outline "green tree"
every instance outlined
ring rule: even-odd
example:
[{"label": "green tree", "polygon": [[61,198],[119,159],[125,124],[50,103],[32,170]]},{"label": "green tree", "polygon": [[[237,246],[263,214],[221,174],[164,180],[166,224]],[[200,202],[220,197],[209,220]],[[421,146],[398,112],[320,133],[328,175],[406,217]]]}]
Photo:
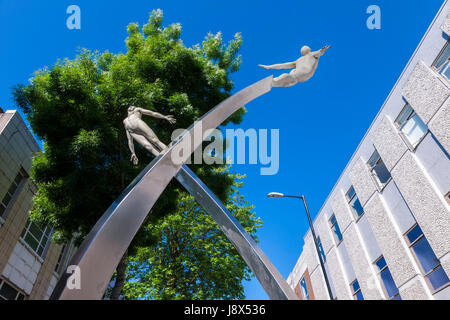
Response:
[{"label": "green tree", "polygon": [[[132,165],[122,121],[126,116],[128,105],[139,106],[165,114],[173,114],[177,120],[177,127],[186,128],[215,105],[230,96],[233,85],[230,74],[238,70],[241,62],[238,52],[243,42],[239,33],[225,46],[221,34],[208,34],[202,43],[188,48],[181,41],[181,27],[178,23],[162,27],[162,11],[154,10],[141,30],[137,23],[128,24],[127,52],[115,54],[107,51],[102,53],[82,49],[75,59],[58,60],[53,66],[36,71],[34,76],[27,85],[18,85],[13,92],[16,103],[24,111],[34,133],[44,141],[44,150],[33,159],[31,178],[38,188],[31,214],[33,220],[41,224],[50,224],[57,230],[51,239],[58,242],[65,242],[77,233],[79,243],[103,213],[133,178],[153,157],[138,146],[136,151],[141,163],[137,166]],[[208,185],[222,201],[227,201],[234,179],[228,172],[219,169],[224,165],[196,165],[191,167]],[[167,214],[176,212],[182,196],[181,187],[176,181],[172,181],[155,205],[145,224],[152,225]],[[148,234],[147,228],[141,228],[116,270],[116,282],[111,298],[117,298],[121,291],[125,277],[127,255],[133,256],[138,248],[155,245],[160,239]],[[165,121],[144,119],[155,131],[163,142],[169,142],[174,126]],[[245,111],[243,107],[226,121],[240,122]]]},{"label": "green tree", "polygon": [[[140,247],[135,255],[129,259],[126,283],[123,292],[126,299],[244,299],[242,280],[250,280],[250,274],[249,269],[234,247],[210,216],[196,202],[190,194],[183,192],[179,198],[180,202],[176,211],[166,216],[157,223],[146,225],[147,232],[160,240],[156,246],[148,247]],[[236,179],[225,204],[227,208],[239,221],[248,233],[255,234],[257,229],[261,224],[261,220],[255,218],[252,206],[247,203],[239,193],[239,189],[242,185],[241,176],[235,175]]]}]

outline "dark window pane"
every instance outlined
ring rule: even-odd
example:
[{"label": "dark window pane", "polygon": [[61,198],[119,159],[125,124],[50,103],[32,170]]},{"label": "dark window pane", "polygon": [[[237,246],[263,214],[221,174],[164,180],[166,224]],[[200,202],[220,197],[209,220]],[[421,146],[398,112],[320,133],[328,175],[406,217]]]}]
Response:
[{"label": "dark window pane", "polygon": [[36,251],[39,245],[38,241],[35,238],[34,240],[33,236],[29,233],[28,232],[24,240],[34,251]]},{"label": "dark window pane", "polygon": [[358,281],[356,281],[352,283],[353,292],[355,292],[360,289]]},{"label": "dark window pane", "polygon": [[425,237],[422,237],[413,247],[413,249],[417,257],[420,262],[425,273],[428,273],[438,265],[439,265],[439,261],[436,257],[433,251]]},{"label": "dark window pane", "polygon": [[357,300],[364,300],[364,299],[363,295],[361,291],[359,291],[355,296]]},{"label": "dark window pane", "polygon": [[450,281],[447,275],[441,266],[439,268],[434,271],[427,277],[432,285],[433,289],[437,290],[438,289]]},{"label": "dark window pane", "polygon": [[11,197],[9,193],[6,193],[2,201],[2,202],[6,207],[11,199]]},{"label": "dark window pane", "polygon": [[0,294],[4,299],[9,300],[15,300],[18,291],[14,289],[14,288],[5,282],[4,282],[0,290]]},{"label": "dark window pane", "polygon": [[386,266],[386,263],[384,257],[380,258],[376,263],[376,264],[380,271],[381,270]]},{"label": "dark window pane", "polygon": [[320,240],[320,237],[318,237],[317,240],[319,248],[320,254],[321,252],[322,259],[325,263],[326,260],[326,257],[324,252],[323,247]]},{"label": "dark window pane", "polygon": [[22,294],[20,292],[16,300],[24,300],[25,296]]},{"label": "dark window pane", "polygon": [[334,214],[330,219],[331,224],[334,225],[336,223],[337,223],[335,216]]},{"label": "dark window pane", "polygon": [[357,217],[361,216],[364,211],[363,207],[362,206],[360,203],[359,199],[355,196],[351,203],[351,206],[355,213],[356,213]]},{"label": "dark window pane", "polygon": [[386,167],[384,163],[385,162],[380,161],[374,168],[375,173],[379,181],[382,185],[386,184],[391,177],[390,173]]},{"label": "dark window pane", "polygon": [[0,203],[0,216],[2,216],[6,209],[4,205]]},{"label": "dark window pane", "polygon": [[8,192],[12,197],[17,189],[17,185],[13,183],[10,187],[8,191]]},{"label": "dark window pane", "polygon": [[23,176],[19,173],[16,177],[14,181],[16,185],[19,185],[21,181],[23,178]]},{"label": "dark window pane", "polygon": [[36,239],[40,240],[42,236],[43,232],[42,231],[35,223],[31,223],[30,228],[29,226],[29,231]]},{"label": "dark window pane", "polygon": [[416,225],[407,235],[409,242],[411,243],[413,242],[423,234],[422,230],[420,229],[419,225]]},{"label": "dark window pane", "polygon": [[347,193],[347,196],[348,200],[352,199],[352,198],[355,194],[355,192],[353,186],[352,186]]},{"label": "dark window pane", "polygon": [[337,223],[336,223],[333,230],[336,237],[337,242],[340,242],[342,239],[342,234],[339,227]]},{"label": "dark window pane", "polygon": [[398,289],[395,283],[389,270],[390,269],[384,269],[386,270],[382,271],[380,275],[386,290],[388,294],[389,299],[390,299],[398,293]]},{"label": "dark window pane", "polygon": [[400,126],[402,126],[409,118],[414,111],[413,110],[409,104],[407,105],[406,105],[399,115],[396,121],[396,123]]},{"label": "dark window pane", "polygon": [[305,300],[309,300],[309,296],[307,288],[306,282],[304,278],[302,278],[300,283],[301,287],[302,295]]}]

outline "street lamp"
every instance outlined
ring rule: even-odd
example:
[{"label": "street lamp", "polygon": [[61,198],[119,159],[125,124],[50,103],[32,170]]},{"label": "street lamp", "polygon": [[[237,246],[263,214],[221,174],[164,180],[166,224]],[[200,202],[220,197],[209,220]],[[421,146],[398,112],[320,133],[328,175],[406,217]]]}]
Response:
[{"label": "street lamp", "polygon": [[322,270],[324,276],[330,299],[331,300],[333,300],[333,297],[327,274],[325,268],[324,263],[321,256],[317,239],[312,221],[310,215],[307,205],[305,196],[294,196],[284,195],[283,193],[273,192],[272,192],[268,194],[269,199],[270,198],[277,198],[275,199],[284,198],[293,198],[302,199],[307,215],[309,224],[313,238],[315,246],[319,259]]}]

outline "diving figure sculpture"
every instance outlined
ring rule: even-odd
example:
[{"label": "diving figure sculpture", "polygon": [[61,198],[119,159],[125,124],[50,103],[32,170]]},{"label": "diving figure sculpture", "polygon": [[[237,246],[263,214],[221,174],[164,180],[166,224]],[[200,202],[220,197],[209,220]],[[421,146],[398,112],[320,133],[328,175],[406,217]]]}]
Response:
[{"label": "diving figure sculpture", "polygon": [[289,87],[301,82],[305,82],[311,78],[314,74],[317,68],[319,59],[330,47],[328,45],[317,51],[312,52],[310,47],[304,45],[301,49],[302,56],[294,62],[283,63],[266,66],[267,65],[258,65],[261,67],[268,69],[294,69],[289,73],[285,73],[278,77],[273,79],[272,86],[275,87]]}]

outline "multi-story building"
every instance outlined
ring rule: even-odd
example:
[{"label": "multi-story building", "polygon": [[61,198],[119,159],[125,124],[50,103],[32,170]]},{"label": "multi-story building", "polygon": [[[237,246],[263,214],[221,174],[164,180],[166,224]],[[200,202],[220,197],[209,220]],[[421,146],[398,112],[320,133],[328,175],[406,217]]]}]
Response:
[{"label": "multi-story building", "polygon": [[450,27],[450,4],[445,1],[375,119],[314,220],[313,224],[319,249],[318,255],[309,229],[305,236],[302,252],[287,281],[302,299],[330,299],[319,260],[319,253],[323,261],[334,299],[450,299],[450,99],[450,47],[449,43]]},{"label": "multi-story building", "polygon": [[29,220],[29,214],[32,204],[32,198],[37,190],[29,178],[33,155],[41,150],[17,111],[9,110],[5,112],[0,108],[0,299],[48,299],[72,251],[73,246],[69,245],[62,246],[49,241],[52,231],[50,227],[41,228]]}]

